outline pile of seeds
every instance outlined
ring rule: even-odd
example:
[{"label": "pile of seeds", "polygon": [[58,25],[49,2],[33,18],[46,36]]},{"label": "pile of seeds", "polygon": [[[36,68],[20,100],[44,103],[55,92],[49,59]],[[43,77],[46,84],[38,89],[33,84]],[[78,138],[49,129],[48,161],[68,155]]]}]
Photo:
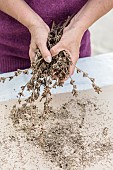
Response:
[{"label": "pile of seeds", "polygon": [[[16,106],[12,109],[11,116],[12,121],[15,128],[19,131],[23,133],[24,132],[26,140],[36,146],[41,148],[46,158],[57,166],[63,169],[68,170],[84,170],[85,168],[97,163],[107,158],[109,161],[109,154],[113,153],[113,144],[112,139],[110,140],[108,135],[109,129],[103,125],[102,131],[97,131],[95,135],[93,134],[95,130],[91,134],[89,133],[90,129],[85,129],[87,132],[83,133],[84,129],[86,125],[86,117],[89,111],[89,115],[94,114],[102,114],[104,117],[104,113],[101,113],[101,107],[103,106],[98,105],[98,100],[92,101],[85,98],[81,100],[72,100],[72,99],[57,109],[53,110],[54,109],[43,117],[47,119],[43,119],[42,114],[43,116],[43,111],[39,110],[36,106],[27,106],[26,109],[22,107],[23,108],[16,108]],[[74,111],[70,113],[70,107]],[[103,120],[102,115],[100,120]],[[83,121],[85,118],[85,122]],[[93,136],[97,136],[96,138]]]}]

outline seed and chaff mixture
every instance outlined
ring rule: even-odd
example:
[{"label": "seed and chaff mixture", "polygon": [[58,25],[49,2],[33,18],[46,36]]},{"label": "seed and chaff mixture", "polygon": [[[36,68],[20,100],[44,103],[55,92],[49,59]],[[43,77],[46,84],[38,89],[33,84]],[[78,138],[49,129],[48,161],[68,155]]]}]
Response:
[{"label": "seed and chaff mixture", "polygon": [[[102,136],[105,141],[99,139],[98,141],[94,142],[86,140],[86,136],[83,135],[84,123],[86,114],[86,107],[89,107],[89,111],[92,108],[93,111],[99,110],[99,106],[89,100],[83,101],[76,100],[72,100],[67,103],[63,104],[60,108],[55,110],[54,107],[49,106],[52,100],[51,91],[52,88],[57,88],[57,86],[63,86],[64,82],[63,81],[69,74],[69,68],[72,63],[69,55],[66,51],[62,51],[57,55],[53,57],[51,63],[46,63],[42,57],[39,49],[37,49],[35,62],[32,64],[30,69],[22,70],[17,70],[13,76],[9,77],[1,77],[0,82],[4,83],[7,78],[9,81],[23,73],[24,74],[29,74],[29,70],[32,70],[31,74],[32,76],[28,83],[24,86],[21,87],[21,91],[18,95],[18,101],[21,106],[19,107],[14,105],[11,113],[11,117],[14,127],[19,131],[23,131],[26,135],[26,140],[39,147],[43,150],[44,155],[50,160],[58,166],[63,169],[70,170],[81,170],[93,163],[97,162],[107,156],[109,152],[113,152],[113,146],[107,137],[106,138],[108,129],[106,126],[103,130]],[[57,26],[54,22],[48,37],[47,45],[48,49],[52,48],[56,44],[58,43],[61,38],[63,33],[63,29],[69,24],[71,17],[69,17],[63,24],[61,23]],[[95,92],[100,93],[101,89],[95,83],[95,79],[88,76],[88,74],[76,67],[75,68],[76,72],[81,74],[90,80]],[[81,114],[78,119],[73,115],[72,115],[68,109],[73,102],[75,108],[79,108],[81,110]],[[74,80],[70,76],[70,83],[72,86],[72,92],[73,96],[77,97],[77,87]],[[20,98],[24,96],[24,89],[30,92],[29,97],[23,102]],[[43,111],[39,109],[35,103],[38,99],[43,103],[44,107]],[[43,86],[43,91],[40,95],[40,90]]]}]

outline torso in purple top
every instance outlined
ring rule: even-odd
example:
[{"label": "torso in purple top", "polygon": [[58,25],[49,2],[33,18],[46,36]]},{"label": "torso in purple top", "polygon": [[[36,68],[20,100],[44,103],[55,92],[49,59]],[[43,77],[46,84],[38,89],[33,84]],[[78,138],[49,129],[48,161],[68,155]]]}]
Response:
[{"label": "torso in purple top", "polygon": [[[30,34],[28,30],[24,26],[14,19],[6,14],[0,11],[0,72],[6,72],[13,71],[19,69],[17,68],[22,69],[30,67],[30,63],[28,51],[29,51],[30,38]],[[76,14],[83,6],[87,1],[88,0],[26,0],[26,1],[32,8],[35,12],[39,14],[48,25],[51,26],[53,20],[57,23],[64,20],[69,16],[70,16],[75,13]],[[81,44],[80,53],[80,57],[83,57],[90,56],[91,51],[90,46],[90,35],[89,31],[86,31],[83,37]]]}]

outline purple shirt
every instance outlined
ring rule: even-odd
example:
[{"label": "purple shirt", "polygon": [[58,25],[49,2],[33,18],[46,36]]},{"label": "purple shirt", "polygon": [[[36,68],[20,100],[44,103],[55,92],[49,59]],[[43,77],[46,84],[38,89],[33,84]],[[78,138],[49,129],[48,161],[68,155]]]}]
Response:
[{"label": "purple shirt", "polygon": [[[11,17],[4,13],[0,11],[0,72],[6,72],[13,71],[18,69],[24,69],[30,67],[29,51],[30,39],[30,34],[26,27],[25,27],[17,21]],[[75,13],[76,14],[84,5],[87,1],[88,0],[25,0],[37,14],[41,16],[46,23],[50,26],[51,26],[53,20],[57,23],[61,22],[59,21],[64,21],[67,17]],[[90,45],[90,35],[89,31],[86,31],[83,37],[81,44],[80,53],[80,57],[83,57],[90,56],[91,52]]]}]

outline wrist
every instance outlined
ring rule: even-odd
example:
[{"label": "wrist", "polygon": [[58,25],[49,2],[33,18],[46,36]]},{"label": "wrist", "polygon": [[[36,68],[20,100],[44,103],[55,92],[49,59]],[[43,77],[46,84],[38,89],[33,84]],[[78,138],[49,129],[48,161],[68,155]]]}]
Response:
[{"label": "wrist", "polygon": [[32,28],[36,28],[43,27],[44,29],[44,27],[49,30],[49,27],[48,26],[43,20],[40,16],[33,11],[33,13],[32,13],[25,18],[28,18],[28,20],[26,20],[25,19],[24,24],[31,33],[32,29]]},{"label": "wrist", "polygon": [[32,27],[36,26],[39,27],[43,22],[41,18],[37,15],[38,16],[34,15],[30,17],[28,22],[27,22],[26,26],[28,29],[29,31]]},{"label": "wrist", "polygon": [[43,33],[44,31],[44,33],[47,32],[49,33],[50,30],[49,27],[44,21],[37,20],[33,22],[27,27],[31,35],[35,34],[34,33],[35,30],[36,32],[36,30],[40,32],[41,29]]},{"label": "wrist", "polygon": [[76,16],[72,19],[71,24],[71,25],[74,29],[75,27],[76,32],[77,32],[83,36],[83,35],[88,28],[86,23],[85,25],[85,21],[84,23],[83,21],[79,19],[80,18]]}]

